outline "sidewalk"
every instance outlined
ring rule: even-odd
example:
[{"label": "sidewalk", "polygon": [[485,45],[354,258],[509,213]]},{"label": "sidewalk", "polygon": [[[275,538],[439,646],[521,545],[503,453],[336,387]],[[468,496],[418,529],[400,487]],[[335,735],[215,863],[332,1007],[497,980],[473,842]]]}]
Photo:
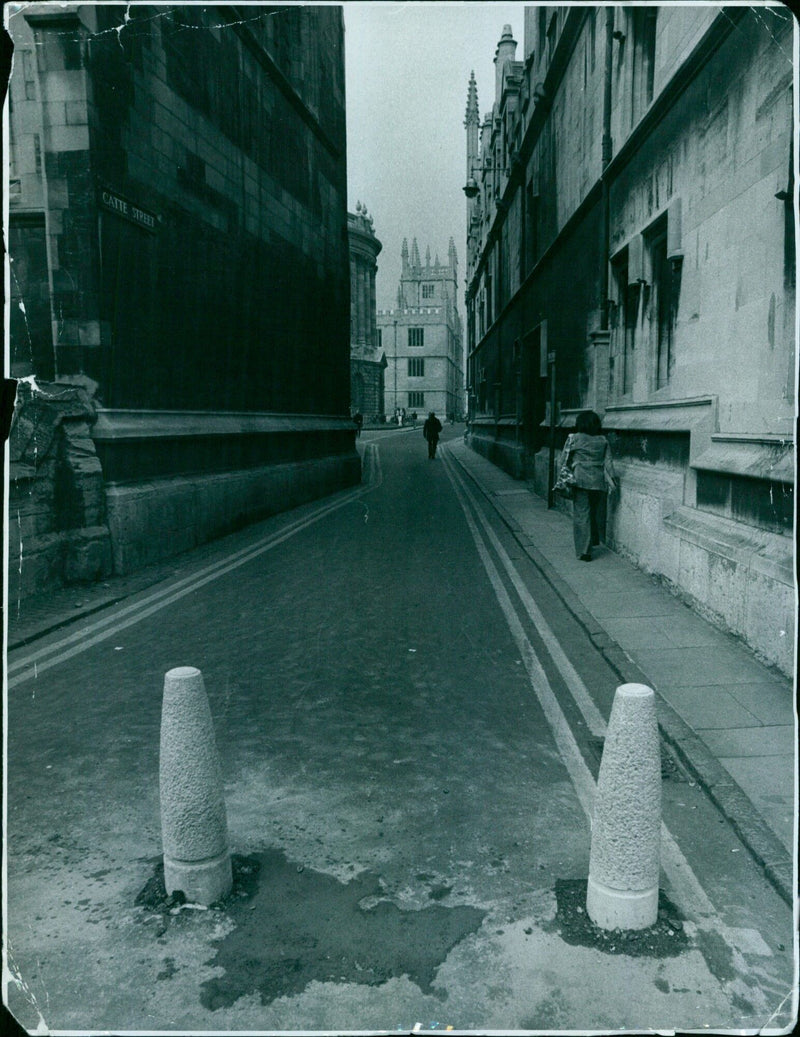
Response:
[{"label": "sidewalk", "polygon": [[760,663],[736,638],[721,631],[697,615],[653,578],[607,548],[595,549],[592,564],[581,563],[574,555],[570,520],[563,512],[547,509],[545,500],[459,441],[448,444],[449,451],[494,506],[524,550],[544,574],[620,676],[620,682],[646,683],[659,694],[659,721],[661,733],[729,821],[787,903],[793,903],[795,709],[792,684],[782,674]]}]

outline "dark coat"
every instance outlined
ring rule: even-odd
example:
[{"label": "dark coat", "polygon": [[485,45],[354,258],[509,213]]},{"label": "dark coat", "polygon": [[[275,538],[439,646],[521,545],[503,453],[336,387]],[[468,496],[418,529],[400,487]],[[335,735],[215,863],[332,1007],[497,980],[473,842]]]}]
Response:
[{"label": "dark coat", "polygon": [[440,434],[442,430],[442,423],[435,417],[429,417],[425,422],[423,426],[423,435],[427,441],[438,440]]}]

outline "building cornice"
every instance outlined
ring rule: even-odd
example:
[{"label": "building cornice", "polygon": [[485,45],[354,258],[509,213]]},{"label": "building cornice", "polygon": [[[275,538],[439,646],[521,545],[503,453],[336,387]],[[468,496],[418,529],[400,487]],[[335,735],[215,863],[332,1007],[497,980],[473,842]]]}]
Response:
[{"label": "building cornice", "polygon": [[259,433],[319,432],[353,427],[350,422],[338,415],[288,414],[269,412],[234,412],[114,409],[98,408],[97,419],[92,428],[92,439],[103,441],[165,439],[192,437],[223,436]]}]

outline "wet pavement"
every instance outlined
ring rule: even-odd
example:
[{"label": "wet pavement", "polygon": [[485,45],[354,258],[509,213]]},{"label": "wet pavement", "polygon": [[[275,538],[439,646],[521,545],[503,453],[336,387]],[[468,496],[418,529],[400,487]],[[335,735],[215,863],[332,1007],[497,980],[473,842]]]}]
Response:
[{"label": "wet pavement", "polygon": [[[665,905],[658,936],[675,947],[620,947],[587,928],[574,892],[587,875],[590,833],[577,767],[595,776],[602,744],[570,694],[540,632],[524,626],[575,739],[576,762],[567,761],[471,530],[448,447],[463,430],[446,428],[442,456],[430,463],[419,431],[364,433],[365,485],[260,524],[181,559],[167,575],[80,620],[31,639],[9,655],[8,742],[8,1003],[26,1026],[58,1029],[265,1030],[532,1029],[762,1025],[792,987],[792,915],[715,805],[675,760],[665,756],[664,815],[692,873],[684,880],[674,852],[664,876]],[[159,860],[158,747],[163,674],[178,664],[203,670],[222,761],[230,838],[238,884],[229,899],[206,910],[141,897],[157,877]],[[607,717],[618,674],[494,514],[487,520],[592,694],[598,713]]]}]

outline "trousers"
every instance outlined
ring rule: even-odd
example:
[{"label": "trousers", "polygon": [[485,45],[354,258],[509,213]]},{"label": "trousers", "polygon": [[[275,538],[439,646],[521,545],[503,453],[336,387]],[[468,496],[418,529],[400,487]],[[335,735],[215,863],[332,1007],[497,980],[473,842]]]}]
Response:
[{"label": "trousers", "polygon": [[573,533],[576,556],[591,554],[591,547],[600,544],[600,530],[601,516],[604,509],[606,491],[580,488],[576,488],[573,500]]}]

